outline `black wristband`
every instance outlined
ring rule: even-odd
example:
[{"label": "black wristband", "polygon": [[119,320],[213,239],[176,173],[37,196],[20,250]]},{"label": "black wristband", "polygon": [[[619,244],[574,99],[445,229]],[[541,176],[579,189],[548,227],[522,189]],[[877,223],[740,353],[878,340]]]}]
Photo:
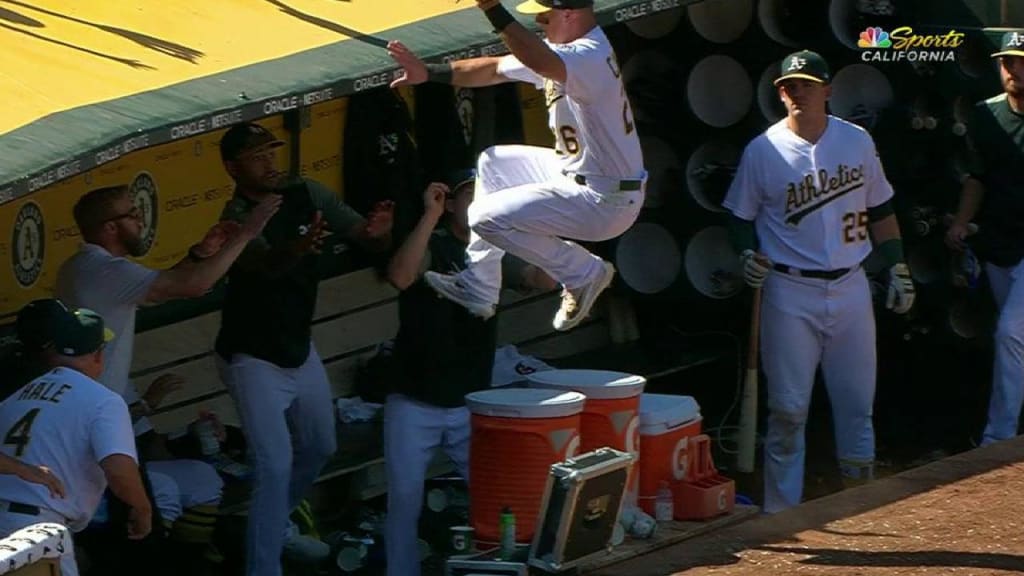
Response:
[{"label": "black wristband", "polygon": [[496,33],[500,33],[509,25],[515,21],[515,19],[502,4],[499,3],[494,6],[484,11],[484,14],[493,26]]},{"label": "black wristband", "polygon": [[427,74],[427,80],[431,82],[450,84],[452,83],[453,72],[451,63],[444,63],[442,64],[426,64]]}]

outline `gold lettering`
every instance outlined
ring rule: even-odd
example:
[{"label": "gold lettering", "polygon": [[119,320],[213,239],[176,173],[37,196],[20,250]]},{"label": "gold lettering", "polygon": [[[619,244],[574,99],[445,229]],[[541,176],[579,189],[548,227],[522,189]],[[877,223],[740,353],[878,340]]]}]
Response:
[{"label": "gold lettering", "polygon": [[893,43],[892,50],[901,50],[913,48],[927,47],[944,48],[958,48],[963,44],[965,37],[965,33],[951,30],[944,35],[915,35],[911,26],[903,26],[895,29],[890,32],[890,38]]}]

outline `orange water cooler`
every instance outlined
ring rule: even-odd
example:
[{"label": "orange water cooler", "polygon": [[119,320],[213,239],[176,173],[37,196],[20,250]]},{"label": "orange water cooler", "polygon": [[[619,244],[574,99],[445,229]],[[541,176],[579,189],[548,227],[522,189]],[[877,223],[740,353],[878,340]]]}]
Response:
[{"label": "orange water cooler", "polygon": [[654,516],[657,492],[662,480],[673,486],[680,482],[691,478],[689,449],[692,439],[701,434],[702,420],[698,404],[690,396],[657,394],[643,394],[640,399],[639,416],[639,443],[640,449],[638,502],[642,510]]},{"label": "orange water cooler", "polygon": [[[586,399],[580,421],[580,453],[587,453],[603,447],[607,447],[630,453],[636,459],[640,459],[639,434],[639,411],[640,397],[647,380],[641,376],[621,372],[583,369],[566,369],[537,372],[526,376],[531,387],[576,391],[585,395]],[[637,467],[634,462],[627,483],[625,503],[636,505],[637,500]]]},{"label": "orange water cooler", "polygon": [[499,542],[499,521],[501,510],[509,506],[516,517],[516,542],[531,543],[551,466],[579,453],[580,416],[586,398],[578,392],[527,388],[500,388],[471,393],[465,397],[471,414],[470,471],[469,491],[470,501],[470,520],[478,542]]}]

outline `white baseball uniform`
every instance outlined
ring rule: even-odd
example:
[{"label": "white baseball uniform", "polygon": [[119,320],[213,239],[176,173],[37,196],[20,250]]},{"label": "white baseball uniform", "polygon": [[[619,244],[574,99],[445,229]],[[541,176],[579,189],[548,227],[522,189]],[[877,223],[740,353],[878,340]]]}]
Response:
[{"label": "white baseball uniform", "polygon": [[[124,454],[136,459],[135,443],[127,407],[121,397],[85,375],[67,368],[57,368],[26,384],[0,404],[0,431],[4,440],[0,450],[29,464],[48,466],[65,486],[66,498],[54,498],[43,485],[26,482],[12,475],[0,475],[0,493],[3,502],[0,523],[5,534],[34,523],[49,521],[64,524],[76,532],[86,528],[108,484],[99,462],[111,455]],[[72,550],[62,557],[62,574],[77,574]],[[39,515],[17,513],[9,509],[10,503],[39,508]]]},{"label": "white baseball uniform", "polygon": [[562,238],[600,242],[620,235],[632,225],[642,206],[645,175],[639,142],[615,55],[602,29],[597,26],[586,35],[568,44],[547,43],[565,62],[567,77],[564,84],[542,78],[511,55],[501,58],[497,72],[510,79],[527,82],[544,89],[549,113],[549,125],[556,139],[555,149],[514,145],[495,146],[486,150],[479,157],[476,196],[468,211],[471,230],[467,268],[459,274],[467,291],[476,299],[494,304],[498,303],[501,283],[501,259],[505,250],[542,269],[567,288],[574,289],[594,282],[603,273],[601,260],[576,243]]},{"label": "white baseball uniform", "polygon": [[782,119],[748,144],[723,205],[737,217],[754,222],[761,252],[777,267],[763,285],[760,334],[769,412],[765,443],[765,512],[773,513],[800,503],[802,495],[805,447],[804,432],[817,365],[821,364],[833,411],[838,458],[845,475],[854,477],[875,460],[872,414],[876,372],[875,327],[869,283],[860,264],[871,251],[867,210],[888,201],[894,193],[886,178],[869,133],[853,124],[829,115],[827,128],[814,145],[797,136]]}]

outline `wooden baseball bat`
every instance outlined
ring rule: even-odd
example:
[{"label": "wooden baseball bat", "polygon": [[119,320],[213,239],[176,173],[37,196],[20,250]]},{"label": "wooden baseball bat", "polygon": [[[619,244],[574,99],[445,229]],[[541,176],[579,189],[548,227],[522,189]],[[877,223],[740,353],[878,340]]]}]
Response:
[{"label": "wooden baseball bat", "polygon": [[748,348],[743,393],[741,400],[737,458],[736,467],[738,471],[746,473],[753,472],[755,464],[758,402],[758,371],[759,333],[761,298],[761,287],[754,289],[748,343]]}]

